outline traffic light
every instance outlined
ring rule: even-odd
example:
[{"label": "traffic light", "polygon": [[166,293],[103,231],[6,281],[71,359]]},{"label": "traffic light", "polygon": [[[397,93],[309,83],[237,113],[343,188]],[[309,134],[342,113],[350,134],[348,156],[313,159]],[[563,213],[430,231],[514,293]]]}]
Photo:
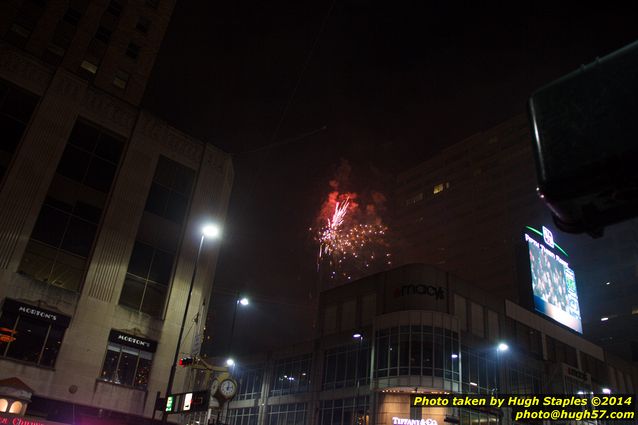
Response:
[{"label": "traffic light", "polygon": [[173,411],[174,403],[174,396],[168,396],[166,399],[165,411],[167,412],[171,412]]},{"label": "traffic light", "polygon": [[192,365],[194,363],[194,359],[191,357],[185,357],[180,359],[178,364],[183,367]]}]

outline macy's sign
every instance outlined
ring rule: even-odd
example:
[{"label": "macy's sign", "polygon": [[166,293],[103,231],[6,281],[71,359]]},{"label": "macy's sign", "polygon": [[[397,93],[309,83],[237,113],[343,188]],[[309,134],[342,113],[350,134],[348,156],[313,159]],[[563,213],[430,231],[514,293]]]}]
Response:
[{"label": "macy's sign", "polygon": [[445,295],[445,290],[443,287],[423,284],[407,284],[395,289],[394,294],[395,298],[403,296],[416,295],[420,295],[433,296],[436,300],[440,300],[444,299]]},{"label": "macy's sign", "polygon": [[409,425],[438,425],[437,421],[433,419],[430,418],[426,419],[408,419],[404,418],[392,417],[393,425],[404,425],[402,424]]}]

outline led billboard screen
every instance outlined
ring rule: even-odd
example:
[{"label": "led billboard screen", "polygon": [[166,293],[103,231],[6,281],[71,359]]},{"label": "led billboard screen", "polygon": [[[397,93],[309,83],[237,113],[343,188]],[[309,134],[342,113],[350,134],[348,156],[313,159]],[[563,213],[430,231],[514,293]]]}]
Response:
[{"label": "led billboard screen", "polygon": [[568,264],[563,258],[553,251],[554,245],[553,238],[548,238],[547,234],[552,235],[547,229],[543,228],[544,237],[540,242],[526,233],[524,238],[528,244],[534,307],[537,311],[562,324],[582,334],[582,325],[574,272],[570,269]]}]

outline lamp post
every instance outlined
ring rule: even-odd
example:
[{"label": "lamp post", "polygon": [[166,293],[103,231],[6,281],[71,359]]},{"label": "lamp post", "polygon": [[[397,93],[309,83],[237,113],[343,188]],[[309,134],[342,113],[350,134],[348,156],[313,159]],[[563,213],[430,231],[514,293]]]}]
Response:
[{"label": "lamp post", "polygon": [[354,374],[356,382],[355,383],[356,387],[355,394],[354,405],[355,425],[360,425],[358,409],[358,402],[360,382],[360,377],[358,376],[359,368],[359,358],[361,354],[361,350],[363,341],[363,335],[360,333],[356,333],[352,335],[354,339],[359,341],[357,353],[355,363],[355,374]]},{"label": "lamp post", "polygon": [[[230,332],[230,336],[228,346],[228,356],[232,356],[232,349],[233,339],[236,320],[238,307],[240,305],[244,307],[250,305],[250,301],[247,297],[236,298],[235,303],[233,317]],[[231,358],[228,359],[232,361],[232,357]]]},{"label": "lamp post", "polygon": [[[217,238],[220,234],[220,230],[218,226],[210,224],[203,227],[200,241],[191,278],[188,294],[178,337],[173,361],[171,367],[165,395],[167,398],[171,393],[176,371],[176,366],[179,356],[181,344],[189,307],[199,261],[203,245],[205,238]],[[166,423],[168,416],[168,412],[164,409],[161,422]]]}]

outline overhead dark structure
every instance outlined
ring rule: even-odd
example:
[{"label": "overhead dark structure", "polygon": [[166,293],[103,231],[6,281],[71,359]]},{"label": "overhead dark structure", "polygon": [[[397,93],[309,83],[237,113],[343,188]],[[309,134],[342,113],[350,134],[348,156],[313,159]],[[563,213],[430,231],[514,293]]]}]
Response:
[{"label": "overhead dark structure", "polygon": [[537,170],[538,192],[552,212],[555,222],[559,229],[572,233],[588,233],[594,237],[602,236],[605,226],[638,216],[638,41],[575,71],[537,90],[529,99],[528,106]]}]

